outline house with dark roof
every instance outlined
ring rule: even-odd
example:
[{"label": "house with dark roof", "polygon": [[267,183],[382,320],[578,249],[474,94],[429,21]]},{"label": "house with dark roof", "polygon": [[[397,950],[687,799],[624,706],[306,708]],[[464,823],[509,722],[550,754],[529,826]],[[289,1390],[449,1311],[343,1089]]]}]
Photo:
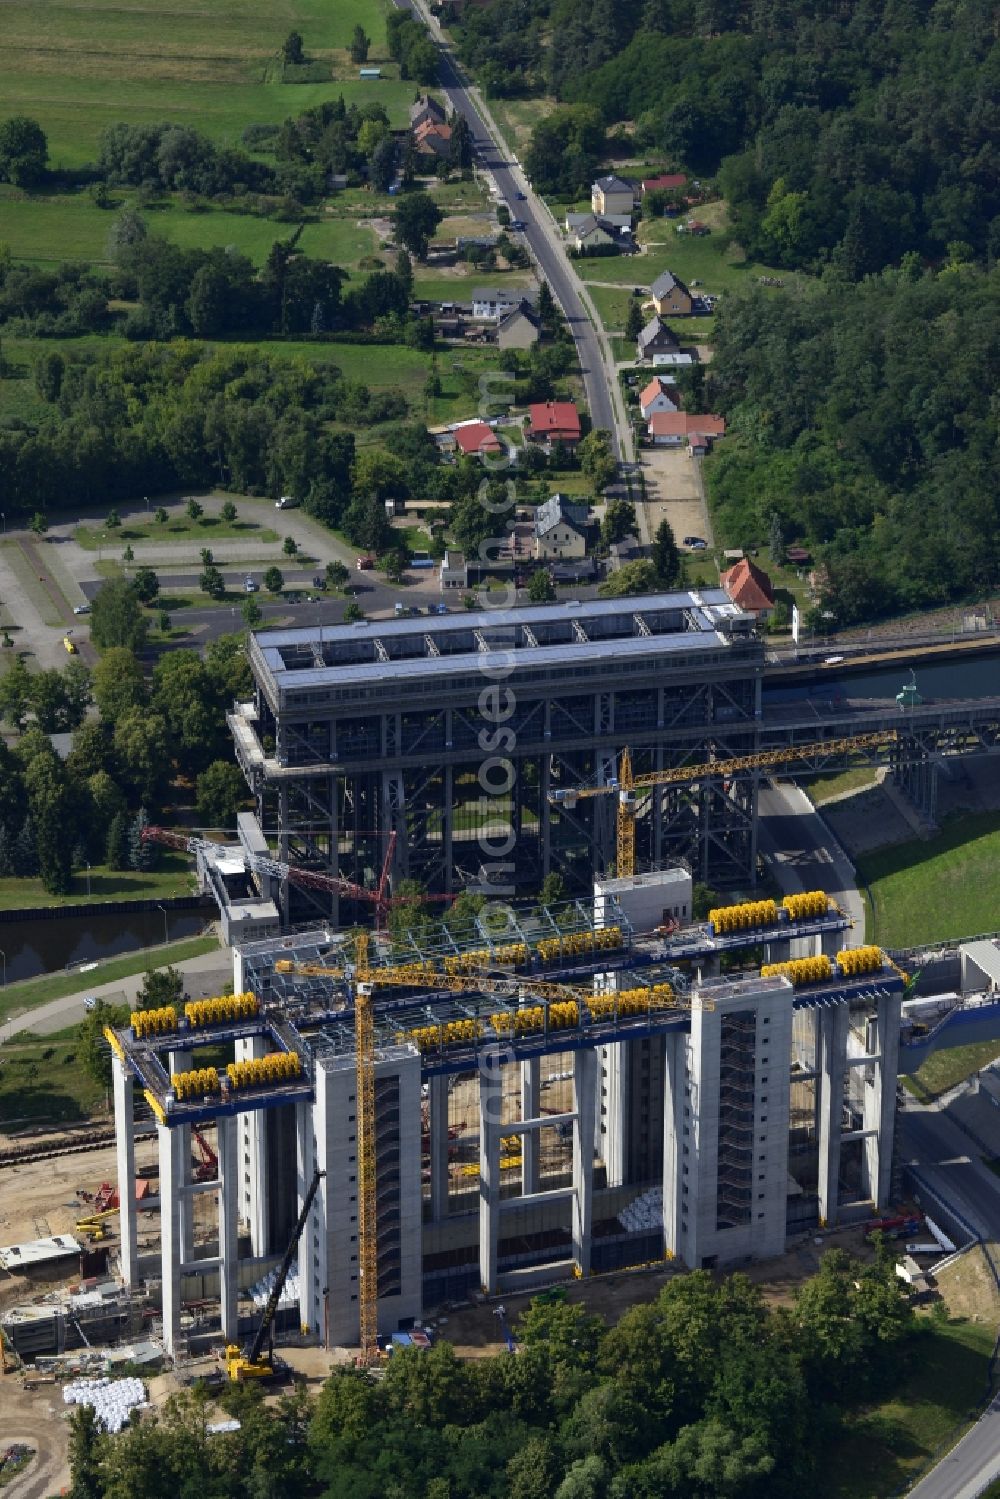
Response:
[{"label": "house with dark roof", "polygon": [[616,249],[626,253],[634,251],[635,246],[632,234],[631,218],[623,215],[606,216],[591,214],[568,214],[566,220],[569,241],[572,248],[578,253],[600,249]]},{"label": "house with dark roof", "polygon": [[637,339],[636,350],[638,360],[651,362],[654,366],[666,366],[670,367],[689,366],[696,362],[696,355],[690,351],[681,350],[677,336],[655,315],[640,332]]},{"label": "house with dark roof", "polygon": [[744,557],[731,568],[721,574],[720,584],[734,603],[745,612],[752,614],[759,619],[767,619],[774,610],[775,600],[772,584],[767,574],[750,559]]},{"label": "house with dark roof", "polygon": [[586,556],[589,513],[588,506],[569,502],[558,492],[536,510],[534,524],[534,550],[536,559],[582,559]]},{"label": "house with dark roof", "polygon": [[497,344],[500,349],[527,349],[537,343],[541,335],[541,322],[526,301],[522,301],[519,305],[503,316],[497,326]]},{"label": "house with dark roof", "polygon": [[568,236],[571,247],[578,253],[589,251],[615,249],[618,242],[612,227],[593,214],[583,216]]},{"label": "house with dark roof", "polygon": [[529,405],[528,439],[550,447],[554,443],[562,443],[568,446],[574,445],[580,441],[581,435],[580,417],[575,404],[569,401],[549,401]]},{"label": "house with dark roof", "polygon": [[471,292],[472,315],[475,320],[480,321],[498,322],[519,306],[526,300],[526,294],[523,288],[477,287]]},{"label": "house with dark roof", "polygon": [[453,590],[466,590],[469,585],[469,573],[467,561],[464,552],[458,549],[447,549],[440,570],[440,587],[442,592]]},{"label": "house with dark roof", "polygon": [[612,174],[598,179],[592,184],[591,203],[593,213],[600,216],[615,214],[632,214],[635,198],[635,190],[632,182]]},{"label": "house with dark roof", "polygon": [[447,118],[445,107],[437,99],[430,95],[423,93],[410,105],[409,114],[410,131],[415,131],[422,125],[426,123],[444,124]]},{"label": "house with dark roof", "polygon": [[650,292],[657,314],[661,316],[684,316],[691,315],[693,311],[693,298],[685,285],[668,270],[664,270],[651,285]]}]

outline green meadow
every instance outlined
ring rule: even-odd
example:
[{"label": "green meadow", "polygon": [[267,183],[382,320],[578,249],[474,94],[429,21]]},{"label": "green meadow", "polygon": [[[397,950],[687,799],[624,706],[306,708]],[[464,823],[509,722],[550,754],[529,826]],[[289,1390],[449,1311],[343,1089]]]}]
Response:
[{"label": "green meadow", "polygon": [[[385,56],[384,3],[373,0],[243,0],[206,6],[199,0],[130,0],[126,6],[93,0],[10,0],[3,6],[3,47],[0,56],[0,93],[4,113],[25,113],[37,119],[48,135],[53,166],[78,167],[93,159],[103,127],[123,120],[133,124],[168,119],[199,130],[217,140],[235,144],[246,124],[275,123],[342,92],[349,103],[379,98],[399,124],[414,87],[398,80],[398,70]],[[329,65],[334,82],[293,84],[279,82],[278,58],[282,41],[292,29],[302,34],[306,56]],[[372,40],[369,61],[384,66],[388,77],[372,82],[361,82],[346,50],[355,24],[362,24]]]},{"label": "green meadow", "polygon": [[[99,263],[108,259],[108,239],[119,208],[131,199],[127,191],[115,191],[112,210],[99,209],[85,190],[48,196],[0,188],[0,219],[3,239],[17,259],[57,264],[71,258]],[[192,211],[169,199],[158,206],[143,205],[142,212],[152,231],[186,248],[235,248],[262,266],[275,240],[287,240],[297,227],[286,222],[222,210]],[[296,246],[307,255],[328,259],[349,269],[379,248],[372,229],[349,220],[320,214],[314,222],[306,222]]]}]

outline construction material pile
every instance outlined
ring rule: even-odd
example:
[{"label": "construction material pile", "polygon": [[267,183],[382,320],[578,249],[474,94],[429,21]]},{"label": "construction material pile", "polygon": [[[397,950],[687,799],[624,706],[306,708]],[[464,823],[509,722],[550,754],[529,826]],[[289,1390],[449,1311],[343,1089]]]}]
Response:
[{"label": "construction material pile", "polygon": [[663,1201],[662,1188],[656,1187],[642,1194],[622,1209],[618,1216],[618,1220],[626,1232],[638,1232],[663,1228]]},{"label": "construction material pile", "polygon": [[[297,1262],[293,1262],[289,1270],[287,1278],[278,1303],[279,1308],[296,1306],[299,1301],[299,1283]],[[277,1277],[277,1270],[275,1269],[266,1274],[262,1279],[250,1287],[250,1295],[256,1307],[261,1309],[265,1306],[272,1291]]]},{"label": "construction material pile", "polygon": [[144,1386],[139,1379],[129,1377],[118,1380],[103,1378],[81,1381],[66,1385],[63,1390],[63,1400],[68,1405],[79,1405],[92,1407],[99,1424],[108,1432],[117,1433],[127,1425],[131,1411],[144,1405],[146,1397]]}]

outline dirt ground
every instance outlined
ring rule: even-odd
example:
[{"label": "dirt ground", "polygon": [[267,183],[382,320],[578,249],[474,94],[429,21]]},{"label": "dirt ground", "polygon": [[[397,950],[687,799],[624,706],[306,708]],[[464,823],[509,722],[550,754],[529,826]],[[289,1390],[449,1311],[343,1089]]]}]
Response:
[{"label": "dirt ground", "polygon": [[[743,1267],[749,1279],[762,1288],[766,1300],[773,1305],[790,1305],[796,1288],[818,1271],[822,1254],[836,1246],[862,1259],[872,1259],[873,1252],[860,1225],[823,1235],[818,1245],[811,1239],[774,1259]],[[621,1271],[566,1285],[568,1302],[584,1305],[589,1312],[600,1315],[613,1326],[631,1306],[654,1301],[670,1278],[685,1272],[678,1265],[666,1264],[661,1268],[628,1272]],[[441,1337],[453,1343],[461,1357],[484,1358],[503,1351],[504,1343],[492,1301],[471,1307],[455,1309],[434,1324]],[[516,1336],[516,1320],[531,1300],[531,1291],[502,1298]]]},{"label": "dirt ground", "polygon": [[[945,1268],[936,1278],[938,1289],[951,1317],[962,1317],[975,1322],[996,1326],[1000,1321],[1000,1297],[982,1246],[978,1245]],[[998,1246],[990,1245],[995,1256]]]},{"label": "dirt ground", "polygon": [[663,518],[668,521],[679,545],[685,535],[697,535],[712,544],[712,531],[695,460],[683,450],[649,448],[642,451],[642,459],[648,500],[643,507],[645,527],[651,540]]},{"label": "dirt ground", "polygon": [[68,1427],[64,1417],[66,1410],[59,1385],[46,1386],[33,1392],[24,1392],[13,1374],[0,1375],[0,1430],[4,1444],[22,1442],[35,1448],[37,1455],[26,1473],[4,1489],[5,1499],[44,1499],[50,1495],[66,1492],[70,1481],[68,1461]]}]

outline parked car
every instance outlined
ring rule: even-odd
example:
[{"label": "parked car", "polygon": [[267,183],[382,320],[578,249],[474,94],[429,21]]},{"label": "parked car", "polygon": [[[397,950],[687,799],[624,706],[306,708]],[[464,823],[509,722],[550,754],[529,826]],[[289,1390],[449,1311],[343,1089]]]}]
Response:
[{"label": "parked car", "polygon": [[356,569],[360,571],[373,570],[375,563],[375,559],[370,556],[358,556],[356,563]]},{"label": "parked car", "polygon": [[398,618],[405,616],[407,612],[406,606],[401,602],[397,601],[394,605],[394,615]]},{"label": "parked car", "polygon": [[326,592],[328,585],[326,577],[322,575],[315,575],[312,581],[313,587]]},{"label": "parked car", "polygon": [[247,594],[252,594],[258,592],[258,586],[253,577],[248,575],[244,581],[244,589]]},{"label": "parked car", "polygon": [[697,536],[690,535],[683,538],[683,544],[691,550],[699,551],[707,549],[708,545],[706,540]]},{"label": "parked car", "polygon": [[298,502],[293,496],[283,495],[275,503],[275,508],[281,510],[285,510],[297,507]]},{"label": "parked car", "polygon": [[74,614],[79,616],[89,614],[91,611],[91,606],[89,603],[85,603],[74,606]]},{"label": "parked car", "polygon": [[91,1012],[96,1008],[98,1001],[96,996],[89,996],[84,998],[84,1006],[86,1011]]},{"label": "parked car", "polygon": [[78,653],[76,646],[67,633],[67,635],[63,637],[63,645],[68,654],[74,655]]}]

